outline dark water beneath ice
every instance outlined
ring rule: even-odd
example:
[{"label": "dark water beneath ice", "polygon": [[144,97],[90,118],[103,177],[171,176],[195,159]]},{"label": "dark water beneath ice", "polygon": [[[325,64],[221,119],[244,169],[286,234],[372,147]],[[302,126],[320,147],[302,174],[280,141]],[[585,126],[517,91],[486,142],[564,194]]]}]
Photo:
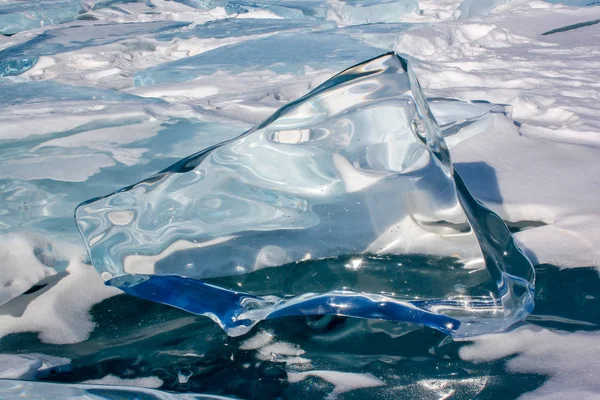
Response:
[{"label": "dark water beneath ice", "polygon": [[[289,318],[261,322],[249,335],[231,339],[211,320],[166,306],[120,294],[94,306],[91,312],[97,326],[87,341],[70,345],[52,345],[43,343],[32,333],[10,335],[0,339],[0,353],[40,353],[72,359],[71,370],[52,374],[43,381],[69,383],[102,378],[109,374],[126,379],[154,376],[164,381],[161,391],[210,393],[247,399],[288,399],[327,398],[335,390],[334,385],[318,377],[310,377],[290,384],[286,371],[321,370],[371,374],[385,382],[385,386],[358,389],[337,395],[342,399],[434,399],[450,393],[452,399],[511,399],[542,386],[547,376],[507,372],[505,366],[507,359],[477,364],[461,360],[458,355],[459,349],[470,342],[454,342],[441,333],[431,329],[382,321],[371,321],[339,317]],[[600,280],[596,268],[560,269],[551,265],[537,265],[536,304],[534,312],[524,323],[568,331],[594,330],[600,322]],[[266,332],[272,337],[271,348],[251,349],[245,341]],[[298,357],[308,360],[303,363],[294,359]]]}]

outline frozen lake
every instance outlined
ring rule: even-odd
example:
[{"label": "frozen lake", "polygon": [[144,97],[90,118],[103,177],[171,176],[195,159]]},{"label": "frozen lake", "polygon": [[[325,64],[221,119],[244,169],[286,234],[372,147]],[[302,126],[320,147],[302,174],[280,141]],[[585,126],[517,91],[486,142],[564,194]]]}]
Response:
[{"label": "frozen lake", "polygon": [[[0,398],[219,398],[263,399],[268,398],[412,399],[593,398],[600,396],[597,367],[600,356],[600,208],[600,5],[592,0],[290,0],[238,1],[216,0],[78,0],[30,1],[0,0]],[[416,325],[336,316],[293,317],[260,322],[249,334],[230,338],[210,319],[126,295],[106,285],[91,264],[72,214],[79,203],[132,185],[205,148],[236,137],[348,67],[390,51],[406,55],[443,130],[453,163],[473,195],[505,221],[519,246],[536,267],[535,308],[526,320],[505,333],[453,340],[438,331]],[[414,257],[405,263],[426,262]]]}]

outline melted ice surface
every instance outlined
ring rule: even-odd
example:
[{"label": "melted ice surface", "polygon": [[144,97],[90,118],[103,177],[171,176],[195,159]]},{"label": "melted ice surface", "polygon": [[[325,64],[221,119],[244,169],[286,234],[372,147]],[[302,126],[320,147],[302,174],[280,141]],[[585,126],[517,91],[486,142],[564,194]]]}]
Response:
[{"label": "melted ice surface", "polygon": [[[128,293],[210,316],[232,335],[242,334],[261,319],[292,315],[335,314],[416,322],[458,335],[468,335],[503,329],[523,317],[532,309],[533,268],[514,243],[510,233],[500,218],[473,199],[452,166],[447,147],[412,71],[405,60],[394,54],[387,54],[354,66],[330,79],[305,96],[281,108],[266,121],[237,138],[202,151],[182,160],[154,177],[105,197],[82,204],[76,211],[77,222],[90,251],[91,260],[105,280]],[[293,277],[305,276],[308,269],[311,278],[297,289],[283,283]],[[405,254],[428,256],[416,263],[393,258]]]}]

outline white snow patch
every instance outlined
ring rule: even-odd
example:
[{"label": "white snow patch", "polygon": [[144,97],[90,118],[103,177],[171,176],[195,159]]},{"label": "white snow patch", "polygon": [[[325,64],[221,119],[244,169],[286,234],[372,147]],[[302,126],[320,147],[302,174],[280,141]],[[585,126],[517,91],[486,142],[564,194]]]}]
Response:
[{"label": "white snow patch", "polygon": [[144,377],[129,379],[121,378],[111,374],[109,374],[100,379],[94,379],[81,382],[81,383],[86,384],[109,385],[113,386],[117,385],[130,386],[134,386],[148,388],[153,389],[158,388],[163,385],[163,381],[157,377]]},{"label": "white snow patch", "polygon": [[56,273],[54,269],[49,266],[44,264],[34,253],[35,241],[27,236],[12,233],[0,236],[0,268],[3,272],[0,275],[0,305],[23,293],[29,289],[34,285],[46,277]]},{"label": "white snow patch", "polygon": [[513,355],[517,355],[506,362],[506,367],[511,372],[549,375],[549,379],[539,388],[522,396],[523,399],[597,399],[600,392],[600,382],[598,378],[598,371],[600,367],[600,347],[598,343],[600,339],[600,332],[578,332],[570,333],[537,328],[530,326],[526,326],[507,333],[482,336],[474,340],[474,344],[462,348],[459,354],[462,359],[478,363],[492,361]]},{"label": "white snow patch", "polygon": [[240,350],[256,350],[256,358],[263,361],[267,361],[284,363],[288,366],[302,364],[309,364],[310,360],[301,356],[306,352],[295,344],[279,341],[274,341],[275,337],[271,332],[261,331],[254,336],[241,343]]},{"label": "white snow patch", "polygon": [[70,260],[69,265],[64,273],[47,278],[45,287],[29,295],[23,295],[13,299],[0,307],[0,338],[12,333],[27,332],[38,332],[41,341],[46,343],[61,344],[77,343],[87,339],[95,325],[90,316],[89,309],[95,304],[121,292],[114,288],[104,286],[102,279],[92,267],[82,263],[75,258]]},{"label": "white snow patch", "polygon": [[29,232],[22,231],[7,233],[0,236],[0,273],[0,306],[17,296],[23,293],[42,280],[57,273],[56,264],[66,261],[74,257],[84,257],[84,251],[82,247]]},{"label": "white snow patch", "polygon": [[240,348],[242,350],[256,350],[269,344],[273,340],[274,336],[272,333],[265,331],[260,331],[254,336],[241,343]]},{"label": "white snow patch", "polygon": [[[543,222],[547,225],[521,231],[514,235],[523,247],[541,263],[550,263],[564,267],[583,267],[600,265],[600,217],[596,199],[600,198],[600,185],[594,184],[600,175],[600,164],[596,161],[600,155],[599,148],[592,146],[582,146],[529,138],[519,134],[518,128],[502,115],[494,115],[469,129],[478,129],[481,133],[458,143],[451,151],[455,166],[474,195],[487,196],[486,204],[505,219],[513,222],[524,220]],[[493,177],[487,174],[463,173],[462,163],[474,165],[483,164],[493,172]]]},{"label": "white snow patch", "polygon": [[310,360],[301,356],[306,352],[297,345],[286,342],[277,341],[275,342],[271,342],[264,346],[257,349],[256,358],[260,360],[273,362],[284,363],[288,366],[303,364],[309,364]]},{"label": "white snow patch", "polygon": [[280,356],[299,356],[306,353],[297,345],[285,342],[274,342],[276,343],[271,343],[259,349],[258,357],[264,359],[271,359],[273,355]]},{"label": "white snow patch", "polygon": [[338,396],[344,393],[358,389],[376,387],[385,385],[385,382],[370,374],[353,373],[322,370],[313,370],[315,371],[295,372],[288,372],[288,382],[293,383],[299,382],[310,376],[318,377],[334,385],[334,389],[327,398],[334,399]]}]

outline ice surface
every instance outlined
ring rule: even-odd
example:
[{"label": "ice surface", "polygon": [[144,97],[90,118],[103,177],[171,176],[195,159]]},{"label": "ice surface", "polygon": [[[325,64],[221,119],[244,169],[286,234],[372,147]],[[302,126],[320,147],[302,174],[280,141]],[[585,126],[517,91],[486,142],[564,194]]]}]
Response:
[{"label": "ice surface", "polygon": [[415,24],[405,23],[384,23],[380,24],[375,24],[355,25],[339,28],[337,32],[340,34],[348,35],[353,38],[359,39],[360,41],[375,47],[388,50],[393,49],[397,42],[398,38],[402,36],[404,32],[416,25]]},{"label": "ice surface", "polygon": [[228,400],[233,398],[215,395],[206,395],[195,393],[184,393],[180,394],[164,392],[156,390],[131,386],[100,384],[60,384],[41,382],[35,382],[11,380],[0,380],[0,396],[5,400],[14,400],[26,398],[32,400],[55,399],[75,399],[98,400],[131,399],[164,400]]},{"label": "ice surface", "polygon": [[179,28],[187,25],[187,23],[177,22],[155,22],[132,24],[111,24],[83,21],[76,25],[56,28],[42,33],[30,40],[23,43],[16,44],[0,51],[0,77],[5,76],[18,75],[32,68],[41,56],[45,56],[74,51],[89,46],[98,46],[112,43],[129,38],[135,38],[145,34],[159,34],[170,29]]},{"label": "ice surface", "polygon": [[245,333],[259,320],[292,315],[332,314],[416,322],[459,336],[501,330],[524,317],[532,309],[533,267],[515,244],[504,222],[472,197],[452,166],[447,147],[411,69],[403,58],[390,53],[357,65],[332,78],[302,98],[283,107],[264,122],[237,138],[189,156],[152,178],[102,198],[83,203],[76,210],[76,221],[89,249],[91,260],[107,283],[133,295],[171,305],[211,317],[232,336]]},{"label": "ice surface", "polygon": [[418,0],[336,0],[329,2],[318,0],[309,0],[243,1],[229,1],[213,2],[213,5],[223,5],[229,15],[241,15],[258,10],[268,12],[275,16],[280,18],[297,20],[332,19],[344,25],[353,25],[369,23],[396,22],[408,13],[415,13],[419,11]]},{"label": "ice surface", "polygon": [[75,50],[91,46],[98,46],[129,38],[134,38],[148,34],[160,35],[167,30],[185,27],[189,23],[168,21],[128,24],[112,24],[94,21],[81,21],[75,25],[60,27],[41,33],[27,42],[9,47],[0,52],[1,58],[51,55]]},{"label": "ice surface", "polygon": [[279,73],[291,73],[302,74],[308,64],[314,69],[331,68],[338,65],[351,64],[377,55],[380,51],[349,37],[326,32],[300,34],[288,34],[284,33],[274,36],[247,41],[222,47],[191,57],[163,64],[137,73],[134,78],[136,86],[148,86],[158,84],[182,82],[191,80],[199,76],[213,74],[219,71],[234,73],[267,70]]},{"label": "ice surface", "polygon": [[[456,18],[469,18],[487,15],[498,7],[511,2],[513,0],[464,0],[457,8],[454,14]],[[562,4],[575,7],[592,6],[600,5],[600,1],[596,0],[543,0],[549,3],[556,4]]]},{"label": "ice surface", "polygon": [[[42,379],[47,377],[52,373],[59,373],[71,370],[71,360],[67,358],[50,356],[42,354],[22,354],[18,355],[4,354],[0,354],[0,379],[22,379],[29,380]],[[2,394],[0,389],[0,395]]]},{"label": "ice surface", "polygon": [[556,4],[562,4],[575,7],[593,6],[597,6],[600,5],[600,1],[596,0],[543,0],[549,3]]},{"label": "ice surface", "polygon": [[397,22],[405,15],[411,13],[416,13],[420,10],[418,0],[340,0],[332,2],[332,10],[336,15],[338,20],[342,23],[350,25]]},{"label": "ice surface", "polygon": [[281,0],[271,1],[267,0],[257,1],[245,1],[223,1],[225,8],[228,13],[233,15],[238,14],[242,14],[258,10],[267,11],[280,18],[300,20],[305,19],[325,19],[329,8],[327,3],[320,0]]},{"label": "ice surface", "polygon": [[13,1],[6,4],[0,4],[0,34],[11,35],[19,32],[49,25],[54,25],[69,21],[76,19],[79,14],[83,9],[79,0],[56,0],[52,1]]},{"label": "ice surface", "polygon": [[[92,87],[83,87],[60,84],[50,80],[40,82],[22,81],[10,81],[2,82],[2,88],[4,96],[2,100],[3,107],[13,106],[17,109],[23,109],[27,107],[35,107],[35,104],[44,104],[43,108],[49,104],[57,103],[65,105],[71,105],[75,103],[82,104],[93,102],[96,107],[101,103],[118,103],[116,102],[126,103],[134,101],[142,101],[146,104],[159,104],[164,103],[160,100],[156,99],[143,99],[133,95],[112,90],[104,90]],[[17,135],[7,136],[9,130],[5,128],[0,130],[2,134],[2,139],[13,138]],[[35,133],[35,129],[29,129],[28,134]],[[93,107],[87,110],[88,111],[93,110]],[[81,111],[85,111],[84,107]]]},{"label": "ice surface", "polygon": [[221,20],[211,21],[204,24],[198,25],[185,30],[181,30],[163,33],[157,36],[157,39],[161,41],[169,41],[175,38],[186,39],[193,37],[206,38],[222,38],[272,34],[292,30],[301,32],[311,30],[320,30],[336,27],[333,22],[302,20],[274,19],[250,19],[229,18]]},{"label": "ice surface", "polygon": [[455,13],[455,16],[459,18],[469,18],[473,17],[482,16],[488,14],[497,7],[504,4],[508,3],[512,0],[465,0],[460,4]]},{"label": "ice surface", "polygon": [[0,61],[0,77],[18,75],[30,69],[35,65],[39,58],[34,56],[35,57],[30,57],[16,58]]}]

